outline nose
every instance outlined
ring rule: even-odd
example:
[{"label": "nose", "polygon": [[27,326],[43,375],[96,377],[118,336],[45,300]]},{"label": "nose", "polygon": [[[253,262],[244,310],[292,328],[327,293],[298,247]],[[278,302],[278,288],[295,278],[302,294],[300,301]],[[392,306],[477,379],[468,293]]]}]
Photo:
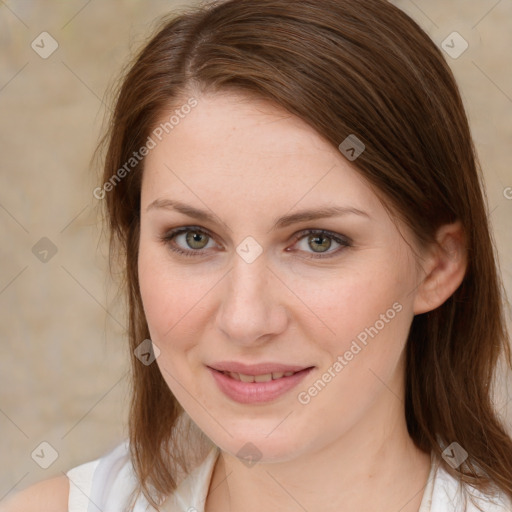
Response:
[{"label": "nose", "polygon": [[225,277],[225,284],[219,291],[220,303],[216,318],[216,327],[234,343],[247,346],[261,345],[267,342],[277,335],[285,331],[288,323],[288,317],[286,308],[282,300],[284,292],[283,285],[268,266],[264,253],[251,263],[247,263],[236,254],[231,271]]}]

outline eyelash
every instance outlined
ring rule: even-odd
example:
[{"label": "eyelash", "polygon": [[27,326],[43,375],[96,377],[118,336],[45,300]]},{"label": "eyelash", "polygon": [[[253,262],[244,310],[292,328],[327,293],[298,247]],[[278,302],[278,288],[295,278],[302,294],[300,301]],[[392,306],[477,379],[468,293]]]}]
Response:
[{"label": "eyelash", "polygon": [[[303,238],[309,235],[316,235],[331,239],[342,246],[334,251],[326,252],[327,256],[320,255],[323,253],[315,253],[305,257],[309,259],[326,259],[332,257],[342,251],[344,248],[353,246],[349,238],[321,229],[308,229],[302,231],[294,236],[294,244]],[[179,247],[170,245],[175,237],[183,233],[191,232],[198,233],[205,235],[211,239],[213,238],[206,230],[193,226],[187,226],[174,229],[159,238],[168,248],[174,252],[186,257],[199,257],[204,250],[185,250]]]}]

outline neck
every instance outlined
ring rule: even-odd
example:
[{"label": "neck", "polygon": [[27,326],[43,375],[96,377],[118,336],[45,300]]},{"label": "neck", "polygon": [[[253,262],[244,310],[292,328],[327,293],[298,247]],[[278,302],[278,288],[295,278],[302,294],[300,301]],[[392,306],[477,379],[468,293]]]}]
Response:
[{"label": "neck", "polygon": [[205,512],[254,512],[264,510],[276,510],[295,512],[299,510],[331,512],[358,512],[362,510],[369,512],[418,512],[430,469],[430,454],[425,454],[414,445],[407,432],[403,403],[394,395],[386,390],[383,397],[369,413],[348,432],[333,442],[318,449],[311,449],[288,461],[276,463],[258,463],[249,468],[235,457],[225,452],[220,454],[213,473],[206,505]]}]

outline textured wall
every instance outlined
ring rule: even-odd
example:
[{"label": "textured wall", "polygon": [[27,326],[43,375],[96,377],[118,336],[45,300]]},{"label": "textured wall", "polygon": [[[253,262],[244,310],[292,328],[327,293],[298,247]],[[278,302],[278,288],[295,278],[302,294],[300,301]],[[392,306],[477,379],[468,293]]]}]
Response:
[{"label": "textured wall", "polygon": [[[122,304],[107,276],[106,245],[100,237],[96,200],[92,196],[97,170],[89,162],[101,130],[105,109],[104,93],[129,55],[145,40],[155,18],[177,6],[178,2],[153,0],[65,1],[0,0],[0,232],[2,241],[0,255],[0,497],[103,454],[126,434],[127,376],[128,365]],[[455,30],[468,42],[468,49],[456,58],[446,56],[459,82],[486,177],[489,204],[506,287],[510,296],[512,281],[512,188],[512,84],[510,49],[512,45],[512,2],[508,0],[430,0],[426,2],[403,0],[395,2],[421,24],[439,46]],[[464,41],[450,38],[446,41],[453,55],[463,49]],[[59,456],[47,470],[40,467],[51,462],[53,451],[39,443],[46,442],[54,447]],[[56,41],[39,35],[46,30]],[[47,56],[56,42],[59,48]]]}]

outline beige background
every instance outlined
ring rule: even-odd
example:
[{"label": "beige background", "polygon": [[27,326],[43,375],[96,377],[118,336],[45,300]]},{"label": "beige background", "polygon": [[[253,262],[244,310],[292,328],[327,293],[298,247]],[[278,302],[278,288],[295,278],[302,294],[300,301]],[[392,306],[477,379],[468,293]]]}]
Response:
[{"label": "beige background", "polygon": [[[12,0],[0,3],[0,231],[1,235],[0,268],[0,497],[101,455],[124,437],[127,400],[127,358],[123,310],[112,283],[107,278],[106,248],[97,220],[97,202],[92,195],[96,177],[88,164],[101,130],[105,109],[105,92],[127,59],[147,37],[155,19],[175,7],[193,3],[151,0],[67,1]],[[506,289],[512,291],[512,199],[505,198],[506,187],[512,187],[512,82],[510,49],[512,45],[512,0],[430,0],[426,2],[402,0],[395,2],[423,26],[438,45],[455,30],[469,42],[469,49],[457,59],[446,56],[459,81],[486,177],[490,210]],[[42,469],[31,459],[31,452],[45,440],[58,451],[58,459],[47,469]],[[59,48],[45,60],[30,47],[33,40],[45,30],[57,40]],[[31,248],[44,236],[58,248],[56,254],[45,263],[36,258]]]}]

